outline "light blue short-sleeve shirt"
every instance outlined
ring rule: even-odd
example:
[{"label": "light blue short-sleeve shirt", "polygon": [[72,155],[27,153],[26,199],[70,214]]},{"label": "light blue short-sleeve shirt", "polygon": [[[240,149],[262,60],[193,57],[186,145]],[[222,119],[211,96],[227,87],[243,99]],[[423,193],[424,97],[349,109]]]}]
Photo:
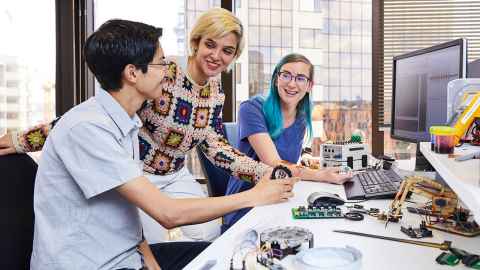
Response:
[{"label": "light blue short-sleeve shirt", "polygon": [[138,131],[141,126],[141,122],[137,115],[131,118],[113,97],[104,90],[100,90],[94,97],[75,107],[64,115],[49,134],[43,150],[35,182],[34,199],[35,223],[33,249],[31,260],[31,270],[52,270],[119,269],[124,268],[141,269],[142,259],[137,247],[142,240],[142,230],[137,208],[122,197],[115,189],[130,180],[143,175],[141,162],[139,158]]}]

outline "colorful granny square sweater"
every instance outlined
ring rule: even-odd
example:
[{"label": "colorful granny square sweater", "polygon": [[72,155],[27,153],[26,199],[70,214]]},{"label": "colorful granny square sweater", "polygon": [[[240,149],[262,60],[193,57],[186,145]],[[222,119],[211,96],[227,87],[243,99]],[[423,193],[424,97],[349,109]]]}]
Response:
[{"label": "colorful granny square sweater", "polygon": [[[194,84],[176,63],[172,61],[168,69],[167,78],[164,83],[161,96],[153,101],[147,101],[137,113],[144,123],[139,135],[141,158],[144,162],[144,171],[154,174],[161,175],[171,174],[183,168],[186,154],[198,145],[211,162],[228,173],[248,181],[258,181],[269,167],[264,164],[253,160],[231,146],[225,138],[222,120],[222,112],[225,96],[218,79],[212,78],[205,86],[201,87]],[[24,132],[13,134],[12,138],[17,152],[27,152],[41,150],[49,131],[53,128],[56,120],[48,124],[36,126]]]}]

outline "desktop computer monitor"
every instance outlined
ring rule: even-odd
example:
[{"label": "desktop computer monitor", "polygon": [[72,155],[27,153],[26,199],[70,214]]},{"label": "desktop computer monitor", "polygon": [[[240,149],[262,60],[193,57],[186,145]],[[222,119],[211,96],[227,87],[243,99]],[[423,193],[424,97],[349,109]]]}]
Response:
[{"label": "desktop computer monitor", "polygon": [[465,39],[459,39],[400,55],[393,58],[393,78],[392,91],[393,99],[391,129],[391,138],[418,143],[424,141],[430,141],[429,128],[433,125],[441,125],[447,123],[447,85],[449,81],[460,78],[465,78],[467,63],[467,48]]}]

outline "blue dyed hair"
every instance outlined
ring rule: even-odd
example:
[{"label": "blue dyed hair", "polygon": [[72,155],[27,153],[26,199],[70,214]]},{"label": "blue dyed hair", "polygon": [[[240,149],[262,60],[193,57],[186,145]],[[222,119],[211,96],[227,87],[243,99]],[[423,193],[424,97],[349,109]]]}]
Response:
[{"label": "blue dyed hair", "polygon": [[[279,137],[283,130],[283,117],[280,104],[280,98],[278,92],[277,82],[278,74],[282,67],[284,65],[288,63],[302,62],[310,66],[309,76],[313,84],[314,68],[310,61],[305,56],[294,53],[284,56],[276,66],[273,72],[270,84],[270,90],[268,96],[265,98],[262,109],[266,120],[269,133],[272,139],[275,139]],[[302,100],[297,105],[297,113],[296,117],[304,117],[306,123],[307,133],[306,140],[309,141],[312,137],[313,133],[312,126],[312,104],[310,98],[310,93],[307,92]]]}]

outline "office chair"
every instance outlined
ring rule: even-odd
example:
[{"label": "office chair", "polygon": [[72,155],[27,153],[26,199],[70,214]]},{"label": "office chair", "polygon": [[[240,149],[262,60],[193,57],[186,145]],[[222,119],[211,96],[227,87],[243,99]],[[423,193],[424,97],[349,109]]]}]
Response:
[{"label": "office chair", "polygon": [[14,154],[12,155],[0,156],[0,174],[2,175],[0,182],[0,240],[0,254],[2,254],[0,261],[0,269],[29,269],[33,238],[34,224],[33,197],[34,183],[37,170],[37,165],[31,157],[25,154]]},{"label": "office chair", "polygon": [[[230,175],[223,170],[217,167],[208,160],[203,152],[197,146],[197,151],[203,171],[208,179],[207,184],[207,188],[210,196],[215,197],[220,196],[224,196],[226,191],[227,186]],[[226,137],[229,142],[233,147],[237,147],[237,137],[238,139],[237,128],[238,128],[237,123],[233,122],[224,123],[224,130]]]}]

